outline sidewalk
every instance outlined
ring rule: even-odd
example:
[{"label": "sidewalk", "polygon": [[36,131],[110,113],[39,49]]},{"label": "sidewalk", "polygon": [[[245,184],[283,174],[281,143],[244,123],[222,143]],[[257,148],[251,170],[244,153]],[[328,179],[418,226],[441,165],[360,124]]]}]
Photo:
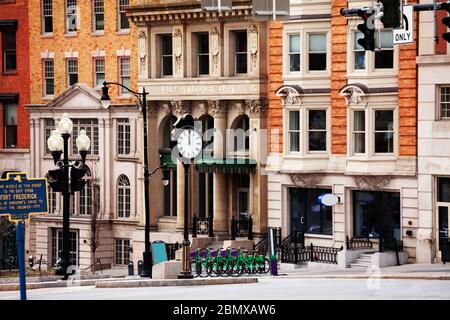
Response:
[{"label": "sidewalk", "polygon": [[328,278],[333,279],[365,279],[369,278],[392,279],[405,279],[428,280],[450,280],[450,264],[404,264],[406,265],[379,268],[373,267],[368,269],[362,268],[334,269],[314,269],[305,267],[287,271],[283,270],[279,271],[279,277],[288,278],[324,279]]}]

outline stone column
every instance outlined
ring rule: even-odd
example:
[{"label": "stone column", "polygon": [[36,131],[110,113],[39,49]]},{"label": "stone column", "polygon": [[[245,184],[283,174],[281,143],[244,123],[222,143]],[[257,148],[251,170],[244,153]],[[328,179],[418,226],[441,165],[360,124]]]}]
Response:
[{"label": "stone column", "polygon": [[[213,173],[213,215],[214,233],[219,235],[228,233],[228,201],[227,178],[226,174],[220,173]],[[208,101],[208,110],[210,115],[214,117],[214,127],[215,129],[213,149],[215,159],[223,159],[227,156],[224,154],[226,139],[225,139],[227,123],[226,125],[226,116],[227,108],[225,102],[216,100],[214,101]]]}]

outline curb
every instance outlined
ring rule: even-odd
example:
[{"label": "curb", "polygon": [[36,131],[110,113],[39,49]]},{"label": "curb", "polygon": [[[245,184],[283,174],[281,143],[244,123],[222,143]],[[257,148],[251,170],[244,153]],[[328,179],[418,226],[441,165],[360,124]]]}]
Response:
[{"label": "curb", "polygon": [[[71,280],[65,281],[61,280],[54,282],[48,282],[26,283],[26,289],[28,290],[48,288],[61,288],[66,287],[89,286],[94,286],[99,279],[91,279],[89,280]],[[8,284],[0,284],[0,291],[19,291],[21,286],[17,283],[10,283]]]},{"label": "curb", "polygon": [[386,279],[407,280],[450,280],[450,275],[284,275],[279,278],[287,278],[310,279]]},{"label": "curb", "polygon": [[215,285],[238,284],[243,284],[258,283],[258,278],[238,278],[234,279],[230,278],[224,278],[222,279],[182,279],[160,280],[135,280],[103,281],[97,281],[95,285],[97,289],[98,288],[124,288],[147,287],[155,287],[178,286],[192,286]]}]

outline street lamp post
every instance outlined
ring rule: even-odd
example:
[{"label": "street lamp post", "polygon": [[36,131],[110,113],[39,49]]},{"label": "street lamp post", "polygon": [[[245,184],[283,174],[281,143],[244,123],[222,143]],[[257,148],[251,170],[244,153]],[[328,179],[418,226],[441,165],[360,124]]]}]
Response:
[{"label": "street lamp post", "polygon": [[[72,133],[73,123],[66,112],[64,113],[62,119],[58,122],[56,130],[53,130],[47,141],[47,145],[52,155],[54,162],[58,169],[48,171],[48,180],[51,187],[55,192],[62,192],[63,196],[63,230],[62,249],[61,256],[57,263],[55,274],[62,276],[64,280],[67,280],[69,275],[68,268],[74,263],[70,258],[70,194],[76,191],[80,191],[84,187],[85,183],[82,179],[88,170],[85,164],[87,153],[90,147],[90,139],[86,134],[85,130],[81,130],[76,140],[76,145],[81,156],[81,163],[78,161],[70,161],[68,155],[69,143],[69,139]],[[76,270],[70,270],[71,275]],[[63,160],[60,159],[63,153]]]},{"label": "street lamp post", "polygon": [[148,154],[147,123],[147,96],[149,93],[145,91],[145,86],[142,93],[136,92],[125,86],[119,83],[105,81],[103,84],[101,101],[109,101],[111,100],[108,93],[109,88],[108,85],[116,85],[125,89],[136,97],[142,109],[143,119],[144,156],[143,172],[144,186],[144,196],[145,218],[145,249],[143,253],[143,266],[141,274],[141,277],[152,277],[152,257],[150,239],[150,215],[149,192],[149,185],[150,177],[159,169],[163,169],[163,183],[166,187],[168,184],[167,169],[165,164],[156,168],[153,172],[149,173],[148,164]]}]

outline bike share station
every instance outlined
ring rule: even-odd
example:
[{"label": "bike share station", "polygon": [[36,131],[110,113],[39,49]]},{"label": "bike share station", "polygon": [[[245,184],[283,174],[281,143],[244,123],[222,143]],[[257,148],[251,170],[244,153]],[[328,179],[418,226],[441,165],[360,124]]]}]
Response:
[{"label": "bike share station", "polygon": [[46,179],[32,178],[27,178],[26,173],[20,172],[15,173],[8,173],[6,179],[0,179],[0,216],[7,216],[10,221],[16,224],[16,237],[18,248],[20,295],[20,300],[26,300],[26,277],[25,254],[25,222],[29,220],[31,215],[44,214],[48,214],[48,187]]}]

